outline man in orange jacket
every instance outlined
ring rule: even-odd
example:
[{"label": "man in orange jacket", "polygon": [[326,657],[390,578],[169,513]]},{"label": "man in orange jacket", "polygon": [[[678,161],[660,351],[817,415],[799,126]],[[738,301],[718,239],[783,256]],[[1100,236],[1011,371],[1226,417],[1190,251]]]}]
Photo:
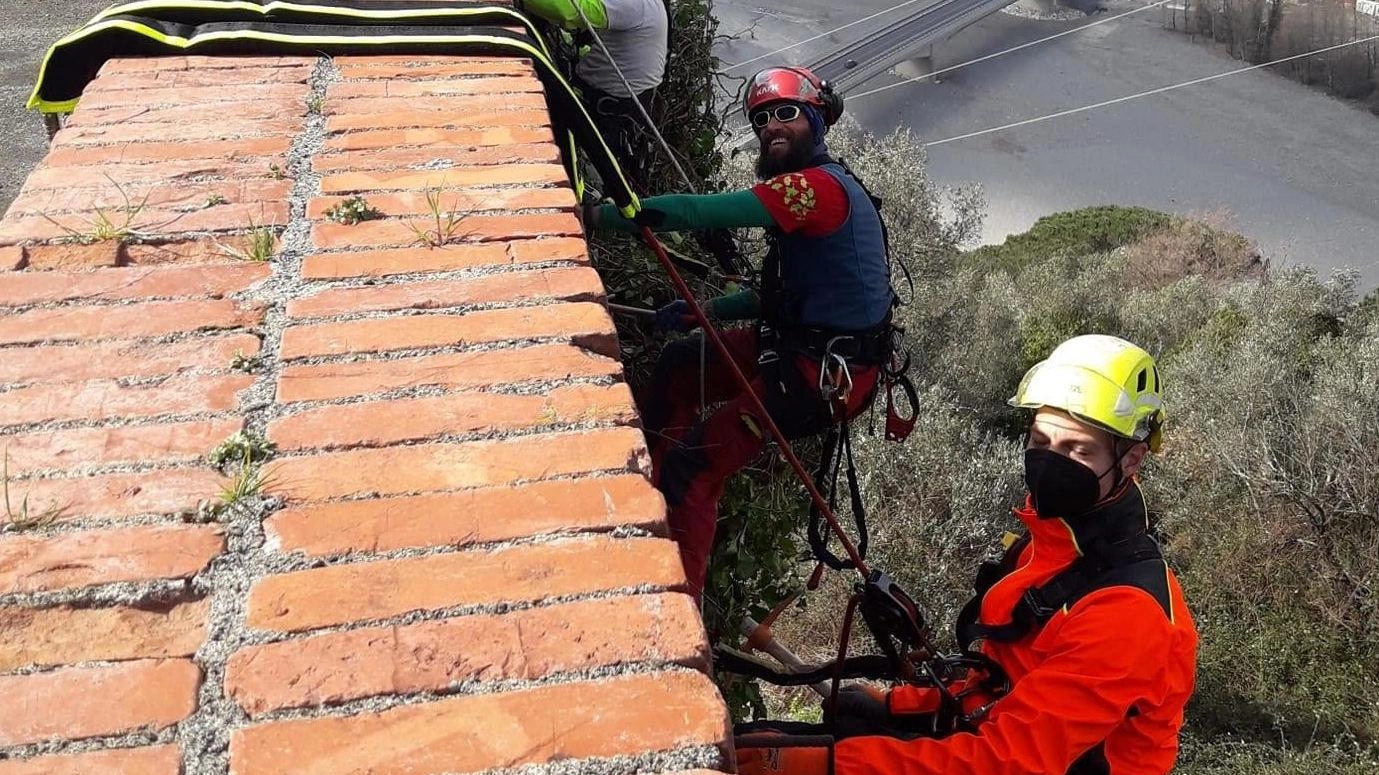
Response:
[{"label": "man in orange jacket", "polygon": [[1009,543],[1000,563],[985,563],[976,583],[977,594],[958,618],[959,645],[984,655],[1007,673],[1009,692],[986,688],[975,676],[958,709],[945,704],[938,689],[905,685],[885,692],[850,686],[839,701],[837,725],[824,736],[784,734],[780,730],[742,734],[737,739],[738,770],[750,775],[1165,775],[1176,760],[1184,707],[1193,690],[1197,635],[1181,589],[1148,531],[1146,505],[1135,478],[1146,453],[1158,450],[1164,413],[1156,364],[1146,351],[1120,338],[1094,335],[1071,338],[1026,374],[1010,404],[1035,411],[1025,455],[1026,502],[1014,511],[1028,532]]}]

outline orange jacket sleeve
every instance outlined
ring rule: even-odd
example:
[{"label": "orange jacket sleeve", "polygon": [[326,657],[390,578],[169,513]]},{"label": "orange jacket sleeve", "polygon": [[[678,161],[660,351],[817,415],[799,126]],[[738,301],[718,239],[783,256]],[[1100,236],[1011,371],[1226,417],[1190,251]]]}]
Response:
[{"label": "orange jacket sleeve", "polygon": [[1171,642],[1171,624],[1160,607],[1146,592],[1126,587],[1112,587],[1089,594],[1068,614],[1036,636],[1036,648],[1048,650],[1044,659],[1016,682],[1012,692],[997,702],[976,733],[959,733],[940,740],[924,739],[909,741],[880,737],[857,737],[841,741],[836,745],[835,772],[839,775],[1062,775],[1079,756],[1106,738],[1139,700],[1157,701],[1169,690],[1164,661]]}]

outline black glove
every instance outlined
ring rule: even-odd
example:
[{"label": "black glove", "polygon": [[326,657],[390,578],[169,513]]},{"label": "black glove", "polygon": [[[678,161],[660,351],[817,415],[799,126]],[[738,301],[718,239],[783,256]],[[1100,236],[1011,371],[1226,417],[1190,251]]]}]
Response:
[{"label": "black glove", "polygon": [[880,724],[888,723],[891,719],[885,692],[864,684],[854,683],[839,687],[837,706],[837,717],[842,718],[846,717],[869,723]]}]

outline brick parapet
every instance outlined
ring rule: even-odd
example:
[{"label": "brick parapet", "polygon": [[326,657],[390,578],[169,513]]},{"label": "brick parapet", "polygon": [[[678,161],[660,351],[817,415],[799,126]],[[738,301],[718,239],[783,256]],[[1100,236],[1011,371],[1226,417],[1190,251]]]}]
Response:
[{"label": "brick parapet", "polygon": [[[109,61],[0,224],[0,445],[5,446],[7,501],[0,552],[0,774],[441,773],[533,768],[563,773],[668,772],[725,765],[727,714],[706,672],[706,642],[663,520],[599,278],[590,265],[535,73],[525,61],[434,57],[184,58]],[[276,445],[269,462],[210,464],[207,453],[234,434]],[[378,211],[377,219],[343,224],[330,216],[354,196]]]}]

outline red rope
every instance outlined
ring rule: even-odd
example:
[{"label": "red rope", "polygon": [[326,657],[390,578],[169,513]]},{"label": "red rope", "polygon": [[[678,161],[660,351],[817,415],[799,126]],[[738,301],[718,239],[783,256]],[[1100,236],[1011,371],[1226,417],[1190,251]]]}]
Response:
[{"label": "red rope", "polygon": [[712,325],[687,284],[671,262],[664,248],[648,227],[642,226],[641,236],[659,260],[681,297],[685,300],[701,328],[711,341],[736,380],[750,398],[753,406],[766,428],[777,441],[782,454],[808,492],[811,498],[834,532],[852,562],[864,579],[870,574],[855,545],[843,530],[836,516],[768,411],[726,346],[719,333]]}]

